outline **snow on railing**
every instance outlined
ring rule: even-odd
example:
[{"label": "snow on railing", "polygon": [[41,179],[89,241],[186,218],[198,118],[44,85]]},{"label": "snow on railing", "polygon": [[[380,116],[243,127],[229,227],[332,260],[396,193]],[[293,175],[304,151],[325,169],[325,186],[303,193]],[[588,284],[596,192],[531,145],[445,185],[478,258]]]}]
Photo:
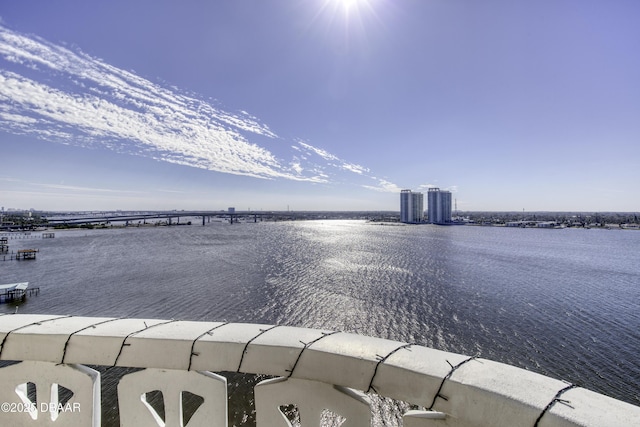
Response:
[{"label": "snow on railing", "polygon": [[[407,402],[417,408],[404,413],[402,421],[406,427],[453,426],[640,426],[640,408],[566,383],[518,368],[484,359],[445,352],[416,345],[340,332],[271,325],[143,319],[124,319],[42,315],[7,314],[0,316],[0,360],[21,362],[0,368],[0,426],[99,426],[101,422],[100,372],[86,366],[145,368],[123,376],[116,387],[121,426],[181,426],[186,425],[182,405],[183,392],[198,396],[202,403],[189,419],[187,426],[227,426],[227,379],[215,372],[234,372],[274,376],[257,384],[254,390],[257,427],[288,426],[290,422],[283,412],[283,407],[296,407],[301,425],[320,425],[327,410],[343,420],[343,426],[371,426],[370,398],[376,395]],[[164,402],[164,413],[160,415],[148,401],[151,392],[160,393]]]}]

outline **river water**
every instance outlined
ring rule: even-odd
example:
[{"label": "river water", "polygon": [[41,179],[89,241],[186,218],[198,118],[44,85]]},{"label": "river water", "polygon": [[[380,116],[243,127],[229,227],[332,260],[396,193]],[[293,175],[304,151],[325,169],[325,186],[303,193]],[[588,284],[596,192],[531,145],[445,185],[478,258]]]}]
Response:
[{"label": "river water", "polygon": [[[570,382],[640,406],[640,231],[570,229],[556,230],[461,226],[385,226],[359,221],[301,221],[128,228],[58,231],[54,239],[22,239],[10,238],[10,249],[39,248],[36,261],[0,261],[0,282],[7,283],[26,281],[42,291],[19,306],[19,313],[36,313],[263,323],[338,330],[409,342],[507,363]],[[14,312],[16,307],[2,303],[0,312]]]}]

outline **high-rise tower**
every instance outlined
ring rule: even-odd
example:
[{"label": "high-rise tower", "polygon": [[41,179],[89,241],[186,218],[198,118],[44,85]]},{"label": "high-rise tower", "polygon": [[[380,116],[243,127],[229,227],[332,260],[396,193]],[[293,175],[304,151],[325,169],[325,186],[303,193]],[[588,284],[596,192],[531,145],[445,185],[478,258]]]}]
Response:
[{"label": "high-rise tower", "polygon": [[447,191],[442,191],[438,188],[428,188],[428,222],[435,224],[442,224],[451,223],[452,210],[451,209],[451,192]]},{"label": "high-rise tower", "polygon": [[418,223],[423,221],[424,215],[424,200],[423,193],[413,192],[410,190],[402,190],[400,200],[400,220],[404,223]]}]

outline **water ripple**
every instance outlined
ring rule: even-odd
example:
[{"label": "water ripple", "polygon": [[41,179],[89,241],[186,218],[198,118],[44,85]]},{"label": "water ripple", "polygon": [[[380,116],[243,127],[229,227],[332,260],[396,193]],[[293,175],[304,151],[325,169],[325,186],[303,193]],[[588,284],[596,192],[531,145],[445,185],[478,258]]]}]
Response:
[{"label": "water ripple", "polygon": [[[419,344],[466,354],[475,354],[560,378],[635,404],[640,404],[640,368],[637,363],[637,350],[640,346],[640,272],[636,257],[640,250],[640,234],[626,231],[509,229],[485,227],[438,227],[432,226],[378,227],[359,221],[300,222],[164,227],[56,232],[56,239],[10,241],[14,251],[31,245],[40,249],[36,262],[3,262],[0,266],[3,283],[26,281],[41,288],[41,294],[18,307],[21,313],[33,313],[170,318],[217,321],[256,322],[349,331]],[[1,312],[15,311],[15,306],[1,305]]]}]

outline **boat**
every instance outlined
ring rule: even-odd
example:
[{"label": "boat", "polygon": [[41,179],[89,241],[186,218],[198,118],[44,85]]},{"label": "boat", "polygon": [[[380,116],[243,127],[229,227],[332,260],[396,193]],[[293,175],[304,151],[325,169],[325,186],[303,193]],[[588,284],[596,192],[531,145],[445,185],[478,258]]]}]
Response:
[{"label": "boat", "polygon": [[23,282],[19,283],[15,283],[11,284],[0,285],[0,303],[16,301],[23,300],[26,296],[28,286],[29,282]]}]

